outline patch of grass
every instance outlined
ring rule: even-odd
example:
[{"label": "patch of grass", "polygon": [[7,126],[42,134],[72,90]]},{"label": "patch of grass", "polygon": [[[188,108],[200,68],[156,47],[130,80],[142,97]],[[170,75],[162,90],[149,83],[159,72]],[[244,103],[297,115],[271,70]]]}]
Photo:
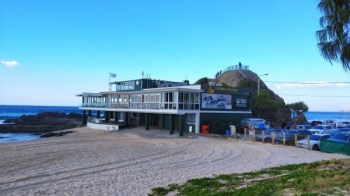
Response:
[{"label": "patch of grass", "polygon": [[179,195],[258,195],[282,195],[286,194],[305,195],[328,195],[330,194],[345,195],[350,192],[350,159],[338,160],[323,161],[306,164],[292,165],[287,165],[263,170],[240,174],[222,175],[216,176],[212,178],[206,178],[192,179],[183,184],[172,184],[165,188],[160,187],[152,189],[151,195],[166,195],[171,192],[174,192]]}]

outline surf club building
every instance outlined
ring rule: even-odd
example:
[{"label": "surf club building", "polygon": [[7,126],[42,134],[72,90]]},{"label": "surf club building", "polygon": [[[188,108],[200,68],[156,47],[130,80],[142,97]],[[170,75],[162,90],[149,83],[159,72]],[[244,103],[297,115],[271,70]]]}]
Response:
[{"label": "surf club building", "polygon": [[85,124],[93,118],[95,123],[100,123],[114,125],[118,124],[118,127],[129,126],[144,126],[146,131],[152,128],[168,130],[170,135],[177,131],[181,137],[185,132],[219,134],[223,135],[230,125],[237,125],[244,118],[251,117],[251,93],[249,89],[227,87],[211,85],[190,85],[188,81],[180,82],[174,82],[162,80],[155,80],[148,78],[110,83],[116,89],[105,92],[93,93],[81,93],[77,95],[81,97],[82,102],[80,108],[83,112],[83,123]]}]

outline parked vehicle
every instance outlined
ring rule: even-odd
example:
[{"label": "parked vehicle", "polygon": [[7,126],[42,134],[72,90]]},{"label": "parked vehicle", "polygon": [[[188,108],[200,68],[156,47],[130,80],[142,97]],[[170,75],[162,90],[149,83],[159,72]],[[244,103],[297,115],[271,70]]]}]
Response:
[{"label": "parked vehicle", "polygon": [[263,119],[257,118],[246,118],[241,121],[241,126],[242,124],[243,128],[252,128],[262,130],[269,129],[269,127],[270,127],[268,122]]},{"label": "parked vehicle", "polygon": [[297,125],[295,128],[295,129],[300,130],[307,130],[312,128],[314,126],[310,125]]},{"label": "parked vehicle", "polygon": [[269,138],[271,137],[271,133],[276,131],[272,129],[267,129],[269,130],[264,130],[264,135],[262,131],[257,131],[259,132],[255,133],[255,140],[258,141],[262,141],[267,142],[269,141],[268,137]]},{"label": "parked vehicle", "polygon": [[312,127],[313,126],[322,125],[322,121],[315,120],[311,122]]},{"label": "parked vehicle", "polygon": [[348,121],[342,121],[338,123],[336,127],[339,128],[350,128],[350,122]]},{"label": "parked vehicle", "polygon": [[336,122],[333,120],[325,120],[323,124],[329,125],[333,127],[336,127]]},{"label": "parked vehicle", "polygon": [[333,129],[333,127],[329,125],[317,125],[312,128],[307,131],[309,131],[313,134],[322,134],[326,131],[324,130],[328,130]]},{"label": "parked vehicle", "polygon": [[336,134],[332,137],[328,139],[329,141],[333,141],[337,142],[342,143],[350,144],[350,133],[338,133],[340,134]]},{"label": "parked vehicle", "polygon": [[[297,131],[293,130],[285,130],[281,129],[283,130],[276,130],[275,133],[276,133],[275,138],[275,143],[283,144],[283,139],[285,139],[285,144],[288,145],[294,145],[294,142],[295,134],[297,134]],[[267,138],[266,139],[267,142],[272,142],[272,138],[271,136]]]},{"label": "parked vehicle", "polygon": [[321,142],[321,150],[322,152],[339,153],[343,154],[350,155],[350,133],[341,133],[337,134],[328,139]]},{"label": "parked vehicle", "polygon": [[312,134],[314,135],[310,135],[310,146],[308,143],[308,139],[306,139],[298,140],[297,145],[298,147],[305,148],[311,150],[320,150],[321,148],[320,149],[321,144],[321,140],[327,139],[331,137],[329,134]]}]

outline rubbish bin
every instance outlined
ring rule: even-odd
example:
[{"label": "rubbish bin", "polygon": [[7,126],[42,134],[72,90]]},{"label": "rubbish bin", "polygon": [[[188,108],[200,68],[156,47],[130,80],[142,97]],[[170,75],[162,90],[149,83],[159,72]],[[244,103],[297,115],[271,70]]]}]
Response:
[{"label": "rubbish bin", "polygon": [[230,130],[231,134],[230,132],[231,136],[233,136],[235,139],[236,137],[236,126],[232,125],[230,125]]},{"label": "rubbish bin", "polygon": [[208,134],[209,132],[209,125],[207,124],[203,124],[202,127],[201,131],[203,135],[204,134]]}]

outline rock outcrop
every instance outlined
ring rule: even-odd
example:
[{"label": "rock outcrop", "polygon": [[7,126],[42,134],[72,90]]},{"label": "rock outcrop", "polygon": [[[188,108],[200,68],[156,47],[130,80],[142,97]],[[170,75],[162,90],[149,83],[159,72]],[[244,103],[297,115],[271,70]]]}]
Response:
[{"label": "rock outcrop", "polygon": [[[236,70],[227,71],[219,75],[214,79],[207,79],[208,82],[214,82],[217,84],[226,86],[237,87],[247,87],[252,89],[252,94],[253,96],[257,94],[258,87],[258,80],[260,80],[260,91],[267,91],[270,97],[274,100],[281,104],[281,107],[275,111],[267,112],[263,113],[260,117],[265,119],[271,122],[274,127],[278,127],[282,122],[291,122],[291,112],[289,108],[285,104],[284,100],[267,87],[263,81],[259,77],[257,74],[249,70],[238,69]],[[253,116],[258,117],[258,116],[253,109]],[[196,82],[204,81],[203,77],[202,79]]]},{"label": "rock outcrop", "polygon": [[10,124],[4,124],[0,125],[0,132],[23,133],[45,133],[60,130],[68,129],[77,127],[81,125],[82,115],[73,113],[69,114],[62,113],[56,112],[43,112],[45,113],[40,113],[36,115],[24,115],[16,119],[9,119],[4,121],[4,123],[12,123]]}]

